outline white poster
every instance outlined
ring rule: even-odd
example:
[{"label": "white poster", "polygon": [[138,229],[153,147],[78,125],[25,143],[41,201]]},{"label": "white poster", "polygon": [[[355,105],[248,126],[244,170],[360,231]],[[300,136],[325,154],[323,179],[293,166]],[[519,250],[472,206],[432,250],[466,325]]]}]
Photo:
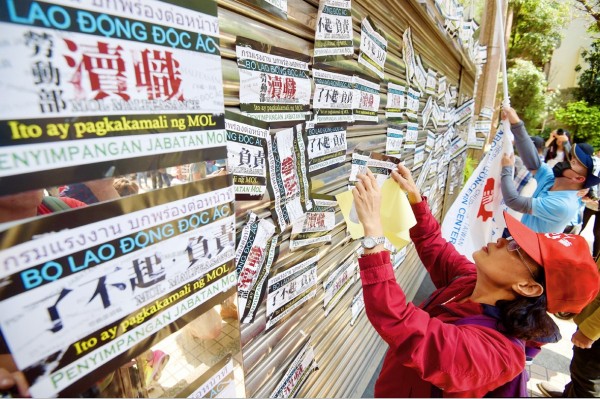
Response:
[{"label": "white poster", "polygon": [[420,102],[421,93],[419,91],[409,88],[407,93],[406,100],[406,116],[410,119],[416,120],[418,118],[418,114]]},{"label": "white poster", "polygon": [[335,122],[350,122],[354,121],[352,109],[353,107],[354,85],[354,80],[353,75],[346,74],[332,68],[320,65],[316,65],[312,71],[315,88],[313,99],[314,118],[314,122],[318,123]]},{"label": "white poster", "polygon": [[382,79],[384,78],[384,67],[387,54],[387,41],[384,37],[382,32],[372,27],[371,19],[367,17],[363,19],[361,26],[361,35],[360,52],[358,62],[366,67]]},{"label": "white poster", "polygon": [[386,142],[386,154],[395,156],[400,157],[402,150],[403,143],[404,139],[404,129],[399,126],[388,125],[387,129]]},{"label": "white poster", "polygon": [[346,125],[332,124],[315,124],[312,122],[306,122],[305,128],[308,141],[307,148],[309,164],[309,172],[312,172],[331,167],[345,162],[346,158],[347,145],[346,136]]},{"label": "white poster", "polygon": [[347,259],[332,272],[329,275],[323,283],[324,295],[324,301],[323,305],[325,309],[325,315],[328,316],[331,311],[339,302],[343,296],[355,282],[357,278],[358,263],[355,256],[353,254]]},{"label": "white poster", "polygon": [[322,0],[319,5],[315,34],[315,39],[314,58],[318,58],[330,56],[350,56],[354,55],[351,4],[351,0]]},{"label": "white poster", "polygon": [[368,79],[355,75],[354,76],[353,114],[355,122],[378,123],[378,112],[380,100],[380,85]]},{"label": "white poster", "polygon": [[406,90],[404,86],[395,84],[390,82],[388,84],[387,96],[386,111],[386,118],[391,119],[402,119],[406,105]]},{"label": "white poster", "polygon": [[270,122],[305,120],[310,113],[311,85],[308,66],[311,57],[285,49],[272,46],[242,37],[237,37],[236,44],[237,65],[240,77],[240,83],[239,94],[241,111],[255,118]]}]

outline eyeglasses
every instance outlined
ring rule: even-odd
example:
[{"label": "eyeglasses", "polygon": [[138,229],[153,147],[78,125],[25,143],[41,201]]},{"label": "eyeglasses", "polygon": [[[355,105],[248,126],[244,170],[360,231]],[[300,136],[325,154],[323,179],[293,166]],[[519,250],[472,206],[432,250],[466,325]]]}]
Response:
[{"label": "eyeglasses", "polygon": [[506,247],[508,252],[512,252],[516,251],[519,257],[524,265],[528,270],[534,280],[535,280],[535,276],[530,267],[529,263],[525,260],[520,251],[519,252],[520,247],[516,241],[511,237],[508,238],[508,243]]}]

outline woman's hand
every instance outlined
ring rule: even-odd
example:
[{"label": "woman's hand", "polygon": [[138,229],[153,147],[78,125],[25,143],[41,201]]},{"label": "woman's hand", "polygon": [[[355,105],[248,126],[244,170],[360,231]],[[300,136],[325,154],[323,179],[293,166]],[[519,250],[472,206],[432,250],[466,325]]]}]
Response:
[{"label": "woman's hand", "polygon": [[371,171],[367,169],[367,174],[357,174],[358,180],[355,185],[355,187],[352,191],[355,206],[358,217],[364,229],[365,236],[369,236],[378,237],[383,235],[383,230],[381,225],[380,214],[381,196],[380,189],[374,176]]},{"label": "woman's hand", "polygon": [[505,153],[502,158],[501,163],[502,167],[510,166],[514,166],[515,161],[514,154],[510,154]]},{"label": "woman's hand", "polygon": [[574,334],[572,337],[572,343],[576,346],[582,349],[587,349],[591,348],[591,347],[594,342],[595,341],[590,339],[586,336],[578,329]]},{"label": "woman's hand", "polygon": [[509,121],[511,125],[512,125],[516,124],[520,122],[520,118],[518,116],[516,112],[512,107],[508,106],[503,106],[502,111],[502,119],[504,119],[508,118]]},{"label": "woman's hand", "polygon": [[408,193],[408,198],[410,203],[413,204],[419,203],[422,200],[421,195],[413,179],[411,172],[402,163],[398,165],[396,170],[392,171],[392,178],[399,184],[400,188]]}]

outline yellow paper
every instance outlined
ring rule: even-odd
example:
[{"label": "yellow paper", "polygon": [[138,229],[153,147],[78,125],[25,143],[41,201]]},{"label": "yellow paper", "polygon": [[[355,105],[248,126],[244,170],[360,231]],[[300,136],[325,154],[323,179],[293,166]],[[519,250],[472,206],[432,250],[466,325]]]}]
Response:
[{"label": "yellow paper", "polygon": [[[392,179],[388,179],[384,183],[381,189],[381,203],[380,218],[385,236],[397,249],[401,249],[411,242],[408,230],[416,224],[416,220],[405,193],[400,188]],[[356,216],[351,216],[353,205],[353,198],[352,191],[347,191],[335,196],[347,225],[348,231],[353,239],[361,239],[364,235],[364,230],[362,224],[357,220]]]}]

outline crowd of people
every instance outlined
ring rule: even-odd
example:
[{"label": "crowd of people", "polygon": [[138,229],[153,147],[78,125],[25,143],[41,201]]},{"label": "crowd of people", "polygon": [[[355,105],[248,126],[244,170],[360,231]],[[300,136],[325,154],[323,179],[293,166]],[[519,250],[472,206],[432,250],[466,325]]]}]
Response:
[{"label": "crowd of people", "polygon": [[[585,239],[578,234],[570,234],[572,222],[582,212],[590,217],[597,210],[598,160],[587,143],[571,144],[568,133],[560,130],[553,132],[545,144],[541,138],[529,136],[523,123],[512,108],[504,107],[502,116],[509,120],[523,173],[514,173],[515,157],[505,154],[502,160],[501,189],[506,205],[521,216],[521,221],[505,212],[507,230],[505,236],[473,253],[473,263],[442,237],[440,226],[431,213],[426,198],[422,197],[408,169],[401,164],[391,175],[407,195],[418,223],[409,231],[412,241],[436,288],[432,295],[418,307],[406,302],[406,296],[396,281],[389,254],[381,243],[383,231],[380,219],[381,195],[379,186],[371,172],[359,175],[353,193],[357,214],[364,228],[363,251],[359,263],[366,313],[373,326],[389,346],[375,389],[375,397],[528,397],[526,359],[536,355],[543,344],[560,340],[560,332],[549,314],[574,315],[578,329],[571,339],[574,347],[570,382],[563,390],[544,385],[539,388],[548,396],[573,397],[600,397],[600,278],[596,262]],[[527,196],[522,190],[530,181],[536,186]],[[583,212],[584,203],[591,211]]]}]

